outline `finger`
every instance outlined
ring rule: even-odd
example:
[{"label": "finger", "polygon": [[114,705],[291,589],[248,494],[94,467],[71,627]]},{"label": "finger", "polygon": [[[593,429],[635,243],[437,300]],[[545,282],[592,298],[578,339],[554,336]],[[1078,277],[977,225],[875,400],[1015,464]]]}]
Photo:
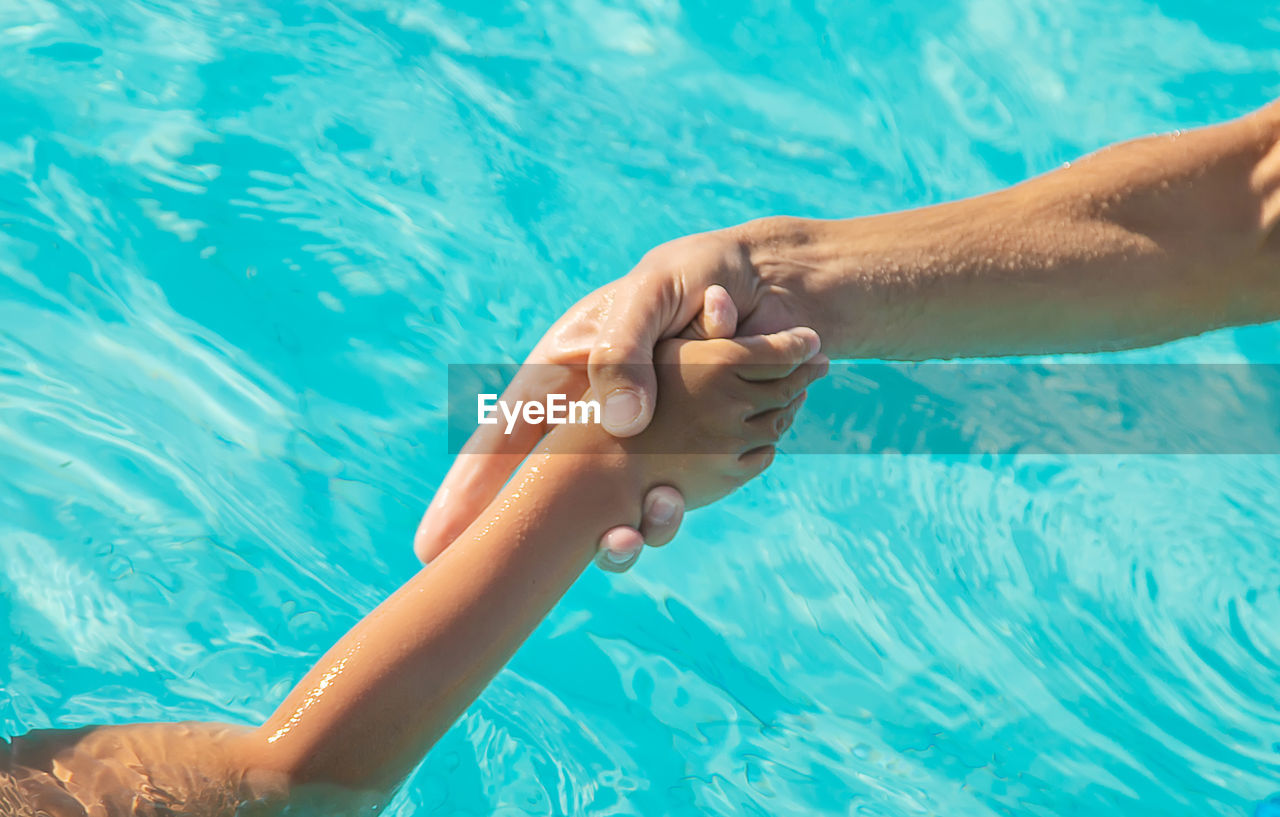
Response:
[{"label": "finger", "polygon": [[740,377],[746,380],[774,380],[788,375],[799,366],[817,355],[820,349],[820,339],[813,329],[806,327],[797,327],[773,334],[744,337],[734,341],[740,348],[736,369]]},{"label": "finger", "polygon": [[493,499],[516,467],[524,458],[524,454],[490,454],[460,455],[450,469],[432,499],[418,526],[414,539],[414,553],[425,564],[436,558],[445,548],[462,534]]},{"label": "finger", "polygon": [[[605,324],[602,328],[588,356],[588,377],[593,392],[602,402],[602,424],[610,434],[620,437],[634,436],[648,426],[657,397],[652,355],[655,344],[671,327],[675,312],[683,310],[683,300],[676,295],[670,281],[662,276],[633,273],[636,284],[619,288]],[[700,298],[681,323],[687,323],[701,306]]]},{"label": "finger", "polygon": [[680,336],[691,339],[732,338],[737,330],[738,316],[737,307],[727,290],[722,286],[715,284],[707,288],[703,296],[703,308]]},{"label": "finger", "polygon": [[608,572],[622,573],[629,569],[636,563],[644,546],[644,540],[636,529],[625,526],[619,526],[609,530],[601,537],[595,561],[598,567]]},{"label": "finger", "polygon": [[752,381],[747,396],[755,405],[759,411],[749,417],[788,406],[814,382],[827,374],[830,367],[830,361],[825,355],[819,354],[807,362],[799,366],[787,376],[771,381]]},{"label": "finger", "polygon": [[667,486],[657,486],[646,495],[640,532],[646,545],[657,547],[661,547],[669,543],[674,537],[680,526],[685,508],[683,496],[675,488]]},{"label": "finger", "polygon": [[704,308],[706,286],[690,286],[678,272],[669,272],[666,267],[656,267],[657,272],[634,273],[636,284],[617,288],[606,325],[602,329],[588,357],[588,376],[593,393],[602,401],[602,424],[609,433],[621,437],[633,436],[643,431],[651,420],[657,397],[656,378],[653,369],[653,348],[660,339],[675,336]]},{"label": "finger", "polygon": [[807,393],[801,392],[791,403],[784,407],[764,412],[746,421],[746,433],[745,440],[749,448],[776,443],[791,427],[798,411],[804,402]]},{"label": "finger", "polygon": [[[445,477],[423,516],[414,537],[415,555],[426,564],[435,558],[471,524],[504,485],[511,473],[544,435],[543,425],[525,423],[521,417],[508,435],[503,417],[497,424],[478,426]],[[555,367],[541,365],[521,368],[501,399],[511,404],[516,400],[543,400],[552,387],[557,371]]]},{"label": "finger", "polygon": [[753,479],[769,467],[775,459],[776,449],[774,445],[764,445],[746,452],[738,458],[739,474],[746,480]]}]

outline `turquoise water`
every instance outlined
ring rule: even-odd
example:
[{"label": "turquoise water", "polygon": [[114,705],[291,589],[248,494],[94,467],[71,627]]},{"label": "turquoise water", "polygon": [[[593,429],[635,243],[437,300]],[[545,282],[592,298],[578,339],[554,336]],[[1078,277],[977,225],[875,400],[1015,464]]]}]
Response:
[{"label": "turquoise water", "polygon": [[[441,4],[171,2],[30,3],[0,7],[0,602],[6,620],[0,726],[6,736],[41,727],[159,719],[261,719],[325,647],[413,571],[410,533],[445,469],[445,363],[520,359],[550,321],[582,293],[619,275],[656,242],[764,214],[857,215],[933,203],[1010,184],[1116,139],[1236,116],[1280,93],[1280,11],[1272,2],[934,2],[753,4],[747,19],[720,2]],[[1280,457],[1047,457],[1012,460],[791,456],[725,503],[692,516],[680,540],[622,579],[589,573],[420,768],[391,811],[398,816],[436,814],[1247,815],[1280,785]],[[1123,359],[1275,361],[1280,330],[1274,326],[1216,333]]]}]

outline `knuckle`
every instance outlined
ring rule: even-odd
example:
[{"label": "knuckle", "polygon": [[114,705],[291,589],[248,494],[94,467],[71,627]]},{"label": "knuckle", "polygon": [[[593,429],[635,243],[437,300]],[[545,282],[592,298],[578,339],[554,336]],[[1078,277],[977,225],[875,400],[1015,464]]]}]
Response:
[{"label": "knuckle", "polygon": [[800,361],[804,360],[808,353],[809,349],[808,342],[804,337],[792,334],[789,338],[788,352],[790,357],[795,360]]},{"label": "knuckle", "polygon": [[774,442],[779,438],[785,429],[784,424],[784,417],[780,411],[774,410],[758,417],[754,424],[754,433],[750,438],[756,442],[765,441]]},{"label": "knuckle", "polygon": [[787,361],[798,361],[803,359],[808,347],[803,338],[791,333],[775,336],[775,347]]},{"label": "knuckle", "polygon": [[795,425],[796,417],[796,407],[793,402],[791,407],[785,411],[783,411],[782,424],[782,428],[783,432]]},{"label": "knuckle", "polygon": [[757,401],[748,399],[736,399],[728,401],[725,408],[724,421],[726,425],[730,425],[740,422],[759,410],[759,405]]},{"label": "knuckle", "polygon": [[787,387],[787,400],[789,404],[798,394],[810,385],[815,378],[811,376],[811,372],[807,369],[798,370],[786,379]]},{"label": "knuckle", "polygon": [[775,440],[783,435],[789,427],[791,418],[787,413],[783,412],[773,419],[773,435]]},{"label": "knuckle", "polygon": [[589,377],[596,384],[634,383],[640,380],[643,374],[643,367],[639,364],[626,362],[623,357],[597,359],[593,357],[588,368]]},{"label": "knuckle", "polygon": [[625,365],[633,349],[631,344],[611,341],[601,341],[592,347],[589,357],[589,364],[593,371],[602,371],[614,369]]},{"label": "knuckle", "polygon": [[827,373],[830,364],[823,363],[819,364],[809,363],[801,367],[801,372],[803,380],[806,385],[819,379]]},{"label": "knuckle", "polygon": [[789,378],[770,382],[766,389],[766,398],[776,405],[789,403],[795,392],[795,385]]},{"label": "knuckle", "polygon": [[642,279],[646,279],[663,273],[678,260],[678,254],[672,242],[668,242],[652,247],[643,254],[630,274]]}]

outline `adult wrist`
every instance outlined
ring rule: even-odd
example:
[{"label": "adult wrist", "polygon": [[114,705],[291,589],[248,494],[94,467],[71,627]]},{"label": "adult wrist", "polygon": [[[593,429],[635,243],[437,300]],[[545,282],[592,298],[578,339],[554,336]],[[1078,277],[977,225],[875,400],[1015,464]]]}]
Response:
[{"label": "adult wrist", "polygon": [[858,265],[858,230],[854,221],[827,220],[782,216],[773,216],[748,222],[737,228],[750,262],[760,280],[761,295],[768,294],[776,303],[773,308],[781,312],[769,321],[770,329],[777,330],[803,325],[815,329],[821,337],[824,351],[835,358],[854,355],[854,334],[859,322],[858,307],[867,301],[859,292],[867,282]]}]

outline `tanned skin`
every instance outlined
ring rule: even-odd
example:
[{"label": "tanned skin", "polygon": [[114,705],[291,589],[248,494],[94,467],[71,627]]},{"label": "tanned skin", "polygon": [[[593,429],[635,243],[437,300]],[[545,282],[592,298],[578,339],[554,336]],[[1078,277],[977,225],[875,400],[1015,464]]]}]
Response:
[{"label": "tanned skin", "polygon": [[257,727],[207,723],[141,724],[34,733],[15,740],[0,758],[0,809],[5,814],[62,817],[119,817],[123,815],[271,815],[299,807],[304,814],[355,815],[385,805],[399,784],[480,692],[594,558],[599,537],[611,526],[640,523],[640,497],[656,484],[675,485],[693,505],[704,505],[725,495],[769,466],[777,439],[790,425],[807,386],[827,370],[812,329],[794,329],[765,336],[735,339],[669,341],[659,349],[667,401],[645,434],[619,441],[595,425],[559,425],[444,557],[412,578],[332,646],[265,722]]},{"label": "tanned skin", "polygon": [[[1097,351],[1146,346],[1215,329],[1280,319],[1280,105],[1280,101],[1220,125],[1123,142],[1007,189],[963,200],[903,212],[837,220],[773,217],[673,240],[650,251],[630,273],[583,298],[551,327],[529,356],[529,363],[586,363],[589,376],[580,384],[605,398],[605,426],[617,436],[630,436],[644,429],[661,398],[649,363],[657,340],[682,334],[716,336],[705,297],[712,287],[725,289],[742,335],[813,326],[831,358],[923,359]],[[417,532],[414,551],[426,562],[441,553],[487,503],[539,436],[535,428],[511,440],[476,437],[445,477]],[[612,542],[635,553],[656,526],[647,518],[640,528],[613,531]],[[676,528],[660,527],[661,542],[671,539]],[[536,398],[537,384],[521,398]]]}]

